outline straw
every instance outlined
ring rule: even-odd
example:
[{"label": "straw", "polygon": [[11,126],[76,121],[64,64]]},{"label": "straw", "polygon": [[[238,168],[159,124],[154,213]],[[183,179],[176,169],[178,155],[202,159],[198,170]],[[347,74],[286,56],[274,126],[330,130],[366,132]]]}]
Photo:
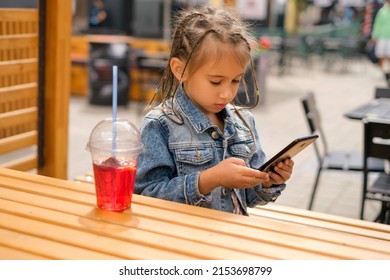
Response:
[{"label": "straw", "polygon": [[112,110],[113,127],[112,128],[113,139],[112,144],[112,149],[113,157],[115,157],[116,143],[116,130],[117,110],[117,90],[118,68],[115,64],[113,67],[113,87]]},{"label": "straw", "polygon": [[[112,146],[112,157],[115,158],[116,156],[116,130],[117,110],[117,85],[118,73],[118,69],[116,65],[114,65],[113,68],[113,88],[112,109],[112,119],[113,123],[112,130],[113,137]],[[112,209],[115,209],[116,201],[117,200],[116,193],[116,179],[114,179],[111,191],[111,205]],[[116,174],[114,171],[114,176],[116,176]]]}]

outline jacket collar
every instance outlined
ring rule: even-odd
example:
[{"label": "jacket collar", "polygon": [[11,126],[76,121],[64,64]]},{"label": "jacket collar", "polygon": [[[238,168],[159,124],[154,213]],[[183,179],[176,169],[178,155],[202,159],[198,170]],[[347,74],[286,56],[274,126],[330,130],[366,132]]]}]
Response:
[{"label": "jacket collar", "polygon": [[[175,102],[180,108],[183,114],[189,121],[195,130],[199,133],[203,132],[209,128],[213,128],[217,129],[217,126],[211,122],[209,118],[193,103],[180,86],[175,98]],[[225,122],[225,126],[233,123],[232,109],[230,103],[228,106],[229,109],[224,108],[222,112]]]}]

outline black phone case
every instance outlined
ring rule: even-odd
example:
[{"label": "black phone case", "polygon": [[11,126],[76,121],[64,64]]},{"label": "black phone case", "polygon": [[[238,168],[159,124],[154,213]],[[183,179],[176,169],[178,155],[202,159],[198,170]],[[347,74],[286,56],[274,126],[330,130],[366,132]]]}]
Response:
[{"label": "black phone case", "polygon": [[285,159],[292,158],[312,143],[317,140],[319,136],[314,134],[312,135],[306,136],[298,138],[293,141],[261,166],[258,170],[266,172],[271,171],[275,165],[281,161],[284,161]]}]

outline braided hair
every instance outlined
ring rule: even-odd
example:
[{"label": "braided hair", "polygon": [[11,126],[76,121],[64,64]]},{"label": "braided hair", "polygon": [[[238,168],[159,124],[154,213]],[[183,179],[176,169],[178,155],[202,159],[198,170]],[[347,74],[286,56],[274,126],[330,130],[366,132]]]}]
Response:
[{"label": "braided hair", "polygon": [[[175,22],[176,26],[173,35],[168,65],[165,70],[162,78],[156,90],[156,93],[161,93],[161,99],[163,107],[166,106],[168,101],[173,102],[174,97],[182,79],[177,79],[173,73],[169,63],[172,58],[176,57],[185,62],[182,74],[186,71],[190,74],[194,72],[208,60],[211,55],[218,55],[218,53],[212,52],[204,43],[207,37],[221,43],[230,45],[234,47],[234,55],[245,65],[250,60],[251,73],[254,84],[256,99],[256,104],[248,108],[252,108],[256,106],[259,98],[255,72],[252,60],[250,59],[251,45],[253,45],[254,40],[250,34],[247,25],[238,18],[234,12],[226,9],[218,9],[210,7],[204,7],[197,10],[182,10],[178,15]],[[249,94],[245,83],[245,79],[242,79],[243,87],[248,100],[249,100]],[[174,110],[174,114],[182,121],[182,117]],[[232,104],[241,118],[237,108]],[[170,106],[173,111],[175,106]],[[171,119],[177,123],[179,121]]]}]

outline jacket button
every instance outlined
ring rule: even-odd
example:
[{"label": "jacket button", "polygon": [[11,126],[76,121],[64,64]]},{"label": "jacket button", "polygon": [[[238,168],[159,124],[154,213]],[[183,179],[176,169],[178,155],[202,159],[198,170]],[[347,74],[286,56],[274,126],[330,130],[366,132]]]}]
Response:
[{"label": "jacket button", "polygon": [[217,131],[213,131],[211,134],[211,137],[214,139],[218,139],[219,137],[219,133]]}]

